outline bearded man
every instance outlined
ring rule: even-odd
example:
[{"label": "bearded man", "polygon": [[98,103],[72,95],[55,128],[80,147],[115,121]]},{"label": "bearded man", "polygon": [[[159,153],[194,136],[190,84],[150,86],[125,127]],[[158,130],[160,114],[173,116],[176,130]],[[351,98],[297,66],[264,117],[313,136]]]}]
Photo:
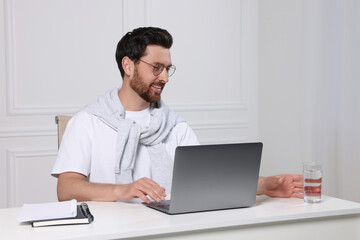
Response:
[{"label": "bearded man", "polygon": [[[150,202],[150,198],[158,202],[164,200],[171,189],[172,171],[176,146],[193,145],[199,144],[195,134],[188,124],[175,113],[171,111],[161,99],[161,94],[170,76],[174,74],[176,69],[171,60],[170,50],[173,40],[169,32],[163,29],[152,27],[143,27],[129,32],[119,41],[116,52],[116,59],[123,81],[121,88],[115,88],[99,98],[96,102],[88,105],[74,115],[67,125],[59,150],[58,156],[51,175],[58,177],[57,193],[59,201],[74,199],[81,201],[129,201],[135,198],[139,198],[146,203]],[[258,194],[264,194],[274,197],[303,197],[302,175],[283,174],[259,179]]]}]

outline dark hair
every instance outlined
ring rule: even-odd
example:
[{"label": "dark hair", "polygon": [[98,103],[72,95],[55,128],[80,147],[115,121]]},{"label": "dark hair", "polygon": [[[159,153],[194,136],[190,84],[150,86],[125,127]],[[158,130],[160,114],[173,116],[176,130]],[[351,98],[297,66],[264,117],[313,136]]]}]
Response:
[{"label": "dark hair", "polygon": [[122,59],[126,56],[128,57],[136,63],[143,55],[148,45],[158,45],[168,49],[170,49],[172,45],[173,41],[171,34],[167,30],[155,27],[143,27],[132,30],[134,31],[129,32],[122,37],[117,46],[115,57],[122,77],[124,77],[124,70],[122,66]]}]

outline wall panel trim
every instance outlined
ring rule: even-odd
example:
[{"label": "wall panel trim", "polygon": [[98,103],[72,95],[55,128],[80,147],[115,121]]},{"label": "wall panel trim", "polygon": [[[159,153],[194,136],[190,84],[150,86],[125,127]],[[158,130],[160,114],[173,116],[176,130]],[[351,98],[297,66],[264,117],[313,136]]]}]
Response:
[{"label": "wall panel trim", "polygon": [[55,127],[37,127],[39,128],[34,127],[20,128],[16,127],[18,128],[1,128],[0,131],[0,138],[20,137],[50,136],[55,136],[57,135],[57,131]]},{"label": "wall panel trim", "polygon": [[46,156],[57,156],[57,148],[50,147],[38,148],[20,147],[22,148],[10,148],[6,150],[7,162],[6,167],[7,165],[7,207],[13,207],[17,206],[18,198],[15,187],[16,187],[16,179],[17,175],[16,170],[16,159],[19,158],[33,157]]}]

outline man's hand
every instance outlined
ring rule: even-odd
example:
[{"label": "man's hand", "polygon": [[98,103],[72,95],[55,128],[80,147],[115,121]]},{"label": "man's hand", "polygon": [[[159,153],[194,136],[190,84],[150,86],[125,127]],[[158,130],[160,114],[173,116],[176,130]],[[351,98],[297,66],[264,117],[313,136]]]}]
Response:
[{"label": "man's hand", "polygon": [[148,196],[158,202],[164,200],[166,196],[165,189],[152,180],[147,178],[142,178],[130,184],[100,184],[87,182],[86,176],[79,173],[71,172],[66,172],[59,175],[57,191],[59,201],[63,201],[67,200],[76,199],[79,201],[114,201],[121,200],[128,201],[134,198],[141,198],[145,203],[150,203]]},{"label": "man's hand", "polygon": [[142,199],[145,203],[150,203],[150,201],[147,196],[147,195],[153,199],[158,202],[165,200],[166,195],[165,190],[166,189],[162,187],[158,184],[152,180],[144,177],[132,183],[122,185],[119,192],[120,192],[121,200],[125,200],[126,201],[130,200],[134,198],[138,198]]},{"label": "man's hand", "polygon": [[280,174],[282,175],[277,175],[264,178],[259,178],[257,194],[263,194],[267,195],[271,197],[286,198],[304,198],[303,191],[304,193],[303,186],[303,176],[294,174]]}]

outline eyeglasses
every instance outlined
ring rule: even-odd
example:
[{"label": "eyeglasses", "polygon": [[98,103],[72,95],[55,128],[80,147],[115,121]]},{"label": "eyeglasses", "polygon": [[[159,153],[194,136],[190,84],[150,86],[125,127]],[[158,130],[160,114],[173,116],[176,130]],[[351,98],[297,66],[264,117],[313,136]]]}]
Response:
[{"label": "eyeglasses", "polygon": [[176,69],[177,68],[173,65],[166,67],[164,66],[166,65],[160,64],[153,65],[147,62],[140,59],[138,60],[149,65],[153,67],[153,74],[156,76],[160,75],[163,71],[165,68],[168,74],[168,77],[172,76],[174,73]]}]

